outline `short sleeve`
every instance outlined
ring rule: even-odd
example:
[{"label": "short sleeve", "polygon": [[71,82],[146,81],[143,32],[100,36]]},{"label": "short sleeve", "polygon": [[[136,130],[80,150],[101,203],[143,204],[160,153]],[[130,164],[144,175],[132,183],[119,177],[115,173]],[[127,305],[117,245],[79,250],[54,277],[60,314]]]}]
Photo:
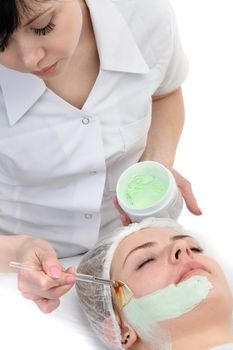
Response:
[{"label": "short sleeve", "polygon": [[167,68],[165,72],[165,75],[158,89],[154,92],[153,96],[156,96],[166,94],[175,90],[184,82],[188,74],[189,68],[188,61],[181,44],[180,37],[175,15],[173,9],[171,9],[171,26],[172,46],[170,58],[168,62]]}]

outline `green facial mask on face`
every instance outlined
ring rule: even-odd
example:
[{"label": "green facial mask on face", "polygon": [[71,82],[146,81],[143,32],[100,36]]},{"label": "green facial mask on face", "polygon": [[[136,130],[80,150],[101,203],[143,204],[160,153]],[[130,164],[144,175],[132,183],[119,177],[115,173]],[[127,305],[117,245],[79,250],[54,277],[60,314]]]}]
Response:
[{"label": "green facial mask on face", "polygon": [[213,286],[205,276],[197,275],[199,276],[193,276],[177,285],[171,284],[165,288],[140,298],[132,298],[128,304],[123,309],[124,314],[130,324],[140,336],[142,339],[151,340],[155,339],[157,333],[156,328],[159,332],[158,322],[176,318],[192,310],[202,302],[208,295]]}]

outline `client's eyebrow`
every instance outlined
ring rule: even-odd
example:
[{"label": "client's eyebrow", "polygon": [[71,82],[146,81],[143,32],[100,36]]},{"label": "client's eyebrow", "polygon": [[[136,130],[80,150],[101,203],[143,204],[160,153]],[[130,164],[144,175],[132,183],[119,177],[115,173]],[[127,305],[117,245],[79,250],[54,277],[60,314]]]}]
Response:
[{"label": "client's eyebrow", "polygon": [[[151,247],[155,247],[153,246],[157,245],[157,242],[153,241],[154,242],[147,242],[140,245],[132,249],[128,254],[124,260],[123,265],[124,266],[126,262],[126,261],[130,255],[134,252],[138,250],[147,248]],[[174,241],[186,238],[192,238],[192,236],[188,235],[175,235],[170,238],[171,241]]]},{"label": "client's eyebrow", "polygon": [[126,257],[123,263],[123,267],[125,265],[126,261],[130,255],[134,252],[138,250],[147,248],[152,247],[156,245],[157,245],[157,243],[153,241],[154,242],[147,242],[140,245],[131,250]]},{"label": "client's eyebrow", "polygon": [[172,236],[171,239],[173,241],[185,238],[194,238],[192,236],[188,235],[174,235],[176,236]]},{"label": "client's eyebrow", "polygon": [[24,26],[25,27],[32,23],[33,22],[38,18],[45,14],[54,8],[52,6],[50,7],[44,11],[40,13],[39,13],[33,17],[27,22],[26,23]]}]

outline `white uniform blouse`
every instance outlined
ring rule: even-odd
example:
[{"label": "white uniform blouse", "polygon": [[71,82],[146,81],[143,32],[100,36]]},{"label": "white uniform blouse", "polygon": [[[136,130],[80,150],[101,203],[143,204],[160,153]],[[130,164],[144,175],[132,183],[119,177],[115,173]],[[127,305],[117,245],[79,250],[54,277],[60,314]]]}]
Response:
[{"label": "white uniform blouse", "polygon": [[137,162],[144,149],[151,118],[151,95],[163,94],[178,88],[187,75],[187,62],[181,47],[173,11],[167,0],[86,0],[92,19],[101,65],[99,74],[91,92],[81,110],[69,104],[46,87],[43,81],[34,75],[21,73],[0,67],[0,233],[9,234],[25,234],[34,235],[51,242],[57,251],[59,257],[71,256],[85,251],[92,246],[97,239],[99,233],[111,229],[116,223],[118,214],[112,203],[117,180],[122,171],[133,163]]}]

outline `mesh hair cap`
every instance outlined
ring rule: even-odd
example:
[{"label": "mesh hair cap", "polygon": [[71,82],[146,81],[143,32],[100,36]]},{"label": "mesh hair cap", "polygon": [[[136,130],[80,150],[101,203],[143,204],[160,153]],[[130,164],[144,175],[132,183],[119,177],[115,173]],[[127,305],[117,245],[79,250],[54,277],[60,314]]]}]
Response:
[{"label": "mesh hair cap", "polygon": [[[113,307],[111,291],[111,287],[103,285],[78,281],[76,284],[76,288],[80,301],[81,306],[97,336],[109,347],[113,349],[123,349],[121,343],[121,332]],[[128,226],[119,228],[109,235],[102,238],[83,258],[78,268],[78,273],[88,274],[107,279],[110,279],[110,271],[112,259],[115,251],[121,240],[132,233],[148,227],[167,227],[172,228],[181,233],[187,234],[183,227],[173,220],[167,219],[148,218],[138,223],[134,223]]]}]

